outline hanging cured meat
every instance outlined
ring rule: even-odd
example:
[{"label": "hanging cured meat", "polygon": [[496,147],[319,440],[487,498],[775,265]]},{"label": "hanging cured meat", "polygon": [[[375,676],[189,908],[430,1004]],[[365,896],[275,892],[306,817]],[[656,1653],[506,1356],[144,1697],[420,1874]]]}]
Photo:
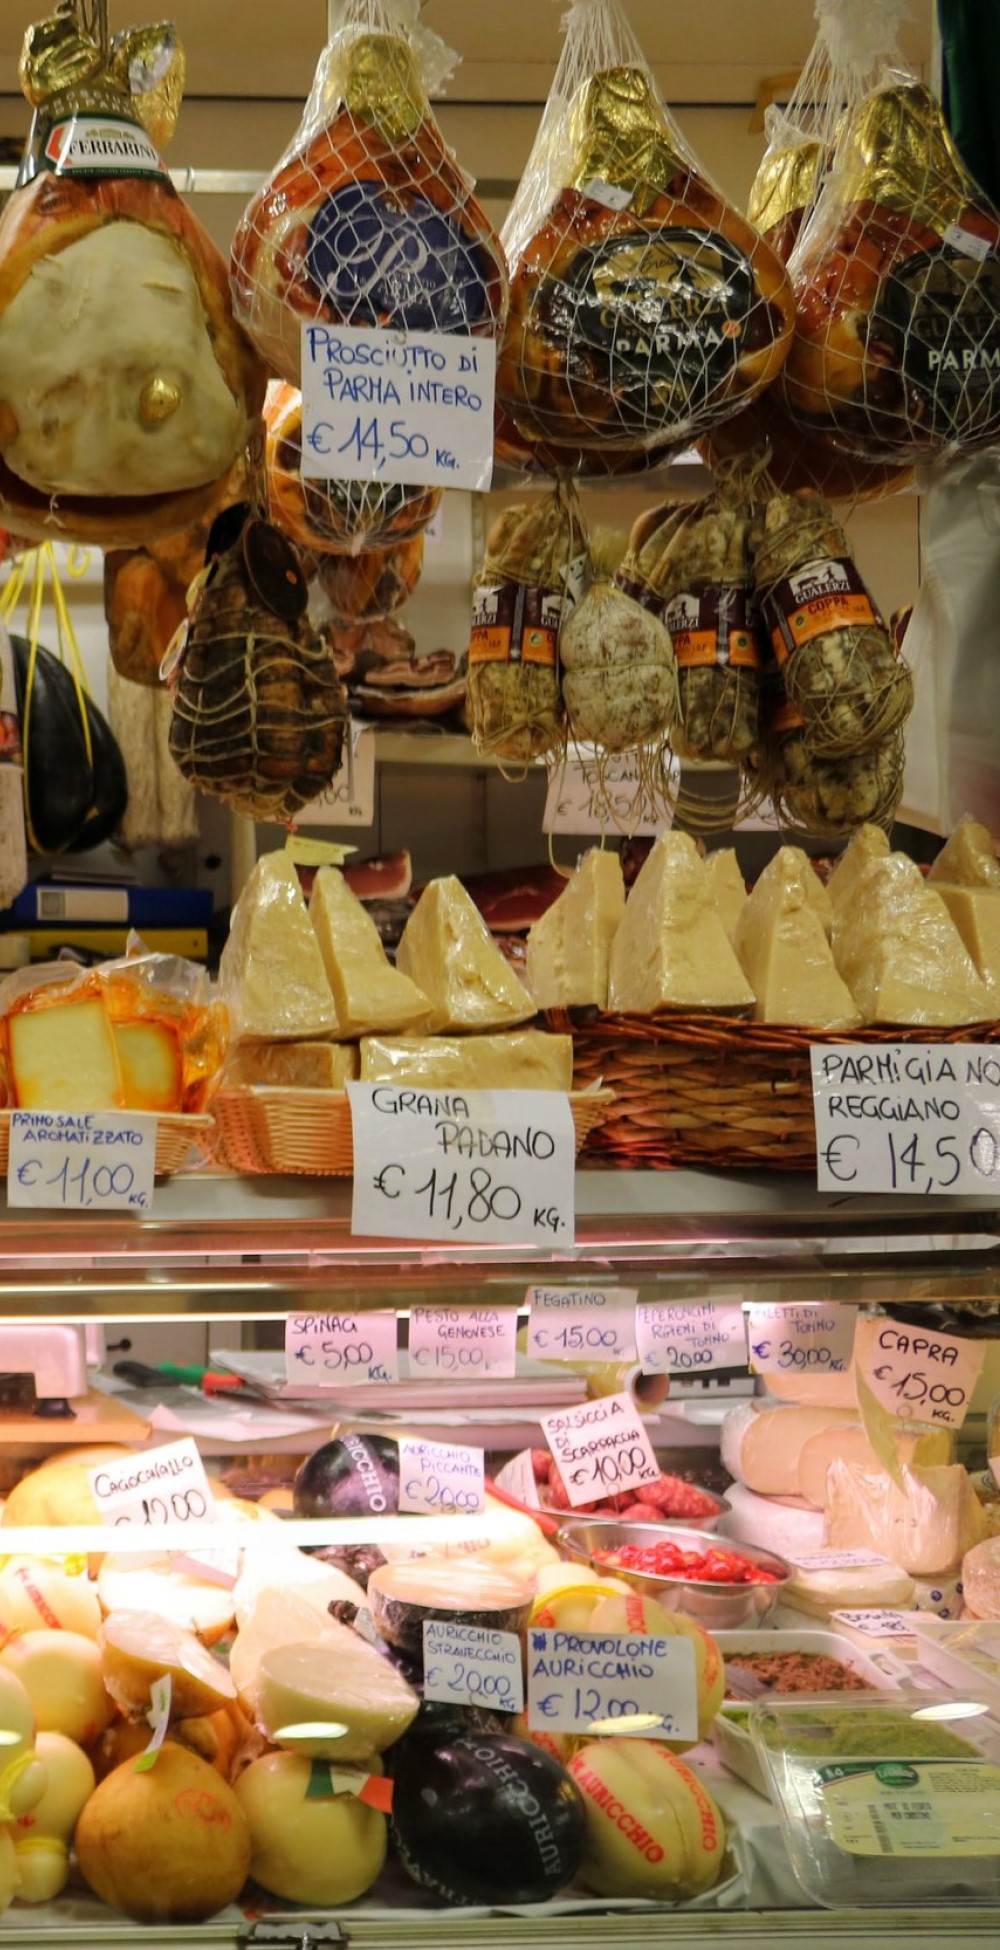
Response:
[{"label": "hanging cured meat", "polygon": [[508,291],[500,242],[437,128],[409,41],[392,23],[382,0],[347,0],[341,25],[322,55],[301,128],[268,182],[249,205],[232,242],[232,287],[236,312],[275,373],[298,385],[302,322],[497,337],[503,323]]},{"label": "hanging cured meat", "polygon": [[[21,66],[22,88],[36,113],[19,180],[0,221],[0,517],[20,533],[122,545],[183,526],[196,516],[243,447],[262,403],[264,378],[255,354],[231,315],[225,266],[216,248],[175,191],[157,150],[179,106],[181,58],[170,30],[137,30],[106,47],[62,15],[27,31]],[[129,75],[161,74],[152,100],[131,94]]]},{"label": "hanging cured meat", "polygon": [[242,462],[232,469],[201,520],[174,534],[131,551],[108,551],[104,559],[104,602],[112,663],[121,676],[133,683],[155,689],[160,688],[160,666],[187,613],[187,590],[204,565],[206,544],[214,517],[224,508],[241,500],[246,487]]},{"label": "hanging cured meat", "polygon": [[265,410],[267,487],[271,517],[297,542],[307,549],[350,553],[394,547],[423,533],[439,507],[444,490],[381,482],[312,479],[301,475],[302,408],[299,390],[284,383],[270,387]]}]

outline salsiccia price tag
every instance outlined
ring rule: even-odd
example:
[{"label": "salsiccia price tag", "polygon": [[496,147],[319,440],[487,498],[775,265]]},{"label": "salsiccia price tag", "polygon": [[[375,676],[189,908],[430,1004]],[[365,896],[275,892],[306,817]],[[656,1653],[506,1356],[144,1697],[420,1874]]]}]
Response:
[{"label": "salsiccia price tag", "polygon": [[744,1366],[747,1359],[747,1342],[745,1321],[741,1305],[705,1303],[670,1306],[639,1305],[636,1315],[636,1342],[642,1370],[645,1374],[688,1374]]},{"label": "salsiccia price tag", "polygon": [[285,1337],[286,1372],[288,1384],[339,1392],[342,1388],[398,1380],[397,1326],[395,1313],[385,1311],[362,1314],[292,1314],[286,1318]]},{"label": "salsiccia price tag", "polygon": [[87,1113],[16,1110],[11,1113],[7,1185],[8,1204],[13,1207],[54,1208],[72,1210],[147,1212],[152,1206],[155,1170],[157,1117],[145,1113],[106,1111]]},{"label": "salsiccia price tag", "polygon": [[604,1635],[528,1627],[528,1725],[532,1731],[676,1739],[697,1742],[698,1735],[695,1645],[684,1638],[641,1635]]},{"label": "salsiccia price tag", "polygon": [[88,1469],[87,1473],[101,1522],[110,1526],[132,1525],[151,1528],[172,1524],[218,1522],[218,1512],[194,1438],[186,1437],[173,1443],[109,1461]]},{"label": "salsiccia price tag", "polygon": [[479,1449],[403,1436],[399,1441],[399,1511],[416,1513],[475,1515],[484,1508],[484,1452]]},{"label": "salsiccia price tag", "polygon": [[352,1225],[355,1236],[458,1241],[463,1245],[567,1246],[575,1237],[575,1136],[569,1099],[561,1093],[488,1090],[445,1092],[380,1084],[348,1083],[354,1150]]},{"label": "salsiccia price tag", "polygon": [[485,491],[491,485],[493,461],[496,351],[493,339],[441,333],[394,332],[380,329],[303,323],[301,337],[302,431],[300,468],[304,478],[373,481]]},{"label": "salsiccia price tag", "polygon": [[529,1310],[528,1353],[537,1360],[600,1363],[636,1357],[635,1303],[638,1295],[635,1289],[533,1286],[527,1289],[526,1300]]},{"label": "salsiccia price tag", "polygon": [[810,1049],[817,1136],[817,1188],[837,1192],[988,1195],[1000,1185],[1000,1049],[989,1045],[881,1045],[876,1048],[848,1044]]},{"label": "salsiccia price tag", "polygon": [[513,1377],[516,1373],[517,1312],[515,1308],[492,1309],[436,1308],[414,1307],[410,1310],[408,1347],[411,1374],[416,1378],[450,1376],[472,1380],[490,1377]]},{"label": "salsiccia price tag", "polygon": [[748,1334],[750,1365],[758,1373],[834,1374],[846,1372],[851,1363],[855,1332],[855,1310],[831,1303],[793,1303],[769,1305],[752,1304],[748,1310]]},{"label": "salsiccia price tag", "polygon": [[518,1713],[524,1710],[524,1685],[520,1639],[516,1633],[425,1619],[423,1626],[424,1699],[435,1702],[468,1704],[507,1713]]},{"label": "salsiccia price tag", "polygon": [[857,1354],[859,1370],[882,1408],[899,1419],[955,1429],[962,1427],[984,1362],[986,1343],[879,1318],[860,1319],[857,1328]]},{"label": "salsiccia price tag", "polygon": [[629,1394],[621,1393],[590,1401],[567,1410],[551,1412],[539,1418],[544,1437],[557,1464],[571,1504],[575,1508],[659,1479],[660,1471],[646,1431]]}]

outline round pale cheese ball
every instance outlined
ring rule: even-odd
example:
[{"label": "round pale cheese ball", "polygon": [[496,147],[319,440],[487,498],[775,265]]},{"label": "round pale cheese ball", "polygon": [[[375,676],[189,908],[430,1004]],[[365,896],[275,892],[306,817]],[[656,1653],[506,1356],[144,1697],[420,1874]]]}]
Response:
[{"label": "round pale cheese ball", "polygon": [[306,1798],[312,1769],[309,1759],[288,1753],[271,1753],[252,1763],[237,1781],[235,1792],[249,1824],[252,1848],[251,1872],[253,1879],[271,1894],[299,1903],[326,1907],[352,1901],[371,1887],[381,1871],[387,1848],[386,1817],[348,1793],[312,1800]]},{"label": "round pale cheese ball", "polygon": [[44,1766],[33,1754],[36,1736],[36,1721],[34,1709],[26,1688],[14,1674],[0,1666],[0,1732],[4,1736],[0,1751],[0,1775],[7,1773],[6,1801],[15,1817],[34,1809],[44,1792],[47,1778]]},{"label": "round pale cheese ball", "polygon": [[0,1572],[0,1629],[8,1633],[22,1633],[45,1628],[66,1630],[95,1639],[102,1613],[96,1590],[85,1575],[69,1575],[59,1567],[40,1559],[12,1557]]},{"label": "round pale cheese ball", "polygon": [[119,1766],[98,1786],[85,1805],[76,1827],[75,1852],[84,1881],[104,1902],[139,1922],[202,1922],[237,1898],[249,1873],[251,1848],[246,1819],[233,1791],[206,1762],[168,1740],[148,1771],[138,1771],[132,1759]]},{"label": "round pale cheese ball", "polygon": [[58,1731],[81,1745],[95,1738],[109,1724],[113,1708],[103,1683],[100,1654],[94,1641],[69,1631],[42,1630],[29,1632],[9,1642],[0,1653],[0,1662],[22,1682],[32,1706],[39,1731]]},{"label": "round pale cheese ball", "polygon": [[14,1486],[6,1500],[2,1512],[3,1526],[85,1525],[99,1523],[100,1516],[88,1475],[88,1470],[102,1463],[116,1463],[131,1456],[132,1451],[122,1446],[97,1445],[52,1455]]},{"label": "round pale cheese ball", "polygon": [[0,1913],[7,1910],[19,1890],[20,1882],[20,1872],[13,1840],[9,1828],[0,1826]]},{"label": "round pale cheese ball", "polygon": [[69,1846],[79,1815],[96,1786],[95,1773],[85,1753],[71,1740],[56,1732],[40,1732],[35,1752],[47,1771],[47,1784],[42,1797],[30,1813],[19,1816],[12,1831],[20,1877],[18,1900],[28,1903],[48,1902],[60,1893],[69,1877]]}]

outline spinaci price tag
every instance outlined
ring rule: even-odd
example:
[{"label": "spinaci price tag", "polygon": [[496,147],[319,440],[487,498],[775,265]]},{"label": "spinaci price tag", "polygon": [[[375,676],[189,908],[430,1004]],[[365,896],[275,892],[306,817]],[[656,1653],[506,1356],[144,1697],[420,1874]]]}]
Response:
[{"label": "spinaci price tag", "polygon": [[487,491],[492,479],[496,348],[492,339],[445,333],[395,332],[381,329],[303,323],[301,338],[302,430],[300,471],[305,479],[331,479],[445,486],[475,491]]},{"label": "spinaci price tag", "polygon": [[87,1473],[101,1523],[116,1527],[127,1525],[155,1528],[170,1524],[217,1522],[219,1513],[194,1439],[188,1436],[173,1443],[106,1462],[88,1469]]},{"label": "spinaci price tag", "polygon": [[399,1508],[401,1512],[475,1515],[484,1507],[484,1451],[465,1446],[427,1441],[412,1437],[400,1437],[399,1442]]},{"label": "spinaci price tag", "polygon": [[411,1374],[425,1377],[456,1376],[469,1379],[515,1376],[517,1313],[513,1307],[499,1309],[444,1307],[427,1308],[417,1306],[410,1309],[408,1347]]},{"label": "spinaci price tag", "polygon": [[11,1112],[7,1184],[9,1206],[100,1211],[121,1210],[140,1213],[150,1210],[153,1198],[156,1150],[157,1117],[145,1113],[109,1111],[79,1113],[18,1110]]},{"label": "spinaci price tag", "polygon": [[830,1303],[773,1304],[752,1304],[748,1310],[748,1335],[750,1364],[757,1373],[843,1373],[850,1367],[854,1344],[855,1310]]},{"label": "spinaci price tag", "polygon": [[558,1466],[572,1507],[593,1502],[645,1483],[658,1481],[660,1473],[648,1436],[629,1394],[621,1393],[587,1402],[568,1410],[551,1412],[539,1418],[544,1436]]},{"label": "spinaci price tag", "polygon": [[168,1733],[172,1699],[172,1678],[167,1674],[153,1681],[150,1689],[151,1705],[146,1717],[152,1729],[152,1736],[148,1745],[135,1762],[135,1771],[147,1771],[153,1767]]},{"label": "spinaci price tag", "polygon": [[528,1627],[528,1722],[530,1730],[698,1741],[696,1660],[694,1643],[684,1638],[643,1635],[605,1635]]},{"label": "spinaci price tag", "polygon": [[636,1357],[635,1305],[638,1293],[633,1289],[535,1286],[527,1288],[526,1303],[529,1309],[528,1354],[536,1359],[558,1362],[608,1362]]},{"label": "spinaci price tag", "polygon": [[892,1415],[905,1420],[956,1429],[962,1427],[984,1362],[986,1342],[966,1340],[959,1336],[917,1328],[881,1318],[863,1318],[857,1325],[857,1358],[860,1371],[880,1406]]},{"label": "spinaci price tag", "polygon": [[520,1639],[515,1633],[425,1619],[423,1626],[424,1679],[423,1697],[430,1701],[477,1705],[501,1712],[518,1713],[524,1710],[524,1688]]},{"label": "spinaci price tag", "polygon": [[348,1083],[354,1154],[352,1225],[355,1236],[461,1241],[463,1245],[489,1244],[567,1246],[575,1237],[575,1132],[568,1098],[560,1093],[493,1090],[438,1092],[397,1086]]},{"label": "spinaci price tag", "polygon": [[397,1326],[395,1313],[384,1311],[364,1314],[293,1314],[287,1317],[285,1331],[285,1357],[288,1383],[297,1389],[338,1392],[348,1387],[398,1380]]},{"label": "spinaci price tag", "polygon": [[1000,1051],[993,1045],[881,1045],[877,1048],[848,1044],[810,1049],[817,1135],[817,1188],[837,1192],[987,1195],[996,1191],[1000,1178]]},{"label": "spinaci price tag", "polygon": [[914,1615],[881,1608],[853,1610],[846,1609],[836,1611],[831,1614],[832,1621],[858,1630],[873,1638],[916,1638]]},{"label": "spinaci price tag", "polygon": [[639,1305],[636,1315],[636,1343],[642,1370],[645,1374],[694,1374],[745,1365],[747,1357],[746,1325],[741,1305],[705,1302],[671,1306]]}]

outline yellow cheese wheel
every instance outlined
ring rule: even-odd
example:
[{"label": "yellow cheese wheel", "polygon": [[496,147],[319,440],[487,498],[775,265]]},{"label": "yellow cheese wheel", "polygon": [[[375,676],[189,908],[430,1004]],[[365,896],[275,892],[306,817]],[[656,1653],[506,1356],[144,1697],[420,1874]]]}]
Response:
[{"label": "yellow cheese wheel", "polygon": [[[698,1715],[698,1740],[706,1738],[722,1703],[725,1690],[725,1670],[723,1657],[714,1639],[698,1622],[680,1613],[669,1613],[658,1602],[630,1589],[624,1596],[602,1599],[592,1614],[589,1629],[597,1633],[686,1638],[694,1644]],[[673,1740],[661,1742],[676,1753],[683,1752],[698,1742]]]},{"label": "yellow cheese wheel", "polygon": [[24,1632],[44,1628],[69,1630],[90,1638],[96,1637],[101,1615],[96,1589],[85,1575],[69,1575],[60,1567],[45,1560],[12,1556],[0,1571],[0,1633]]},{"label": "yellow cheese wheel", "polygon": [[134,1760],[123,1763],[102,1781],[86,1804],[75,1829],[75,1851],[81,1873],[90,1888],[107,1904],[139,1922],[200,1922],[237,1898],[250,1869],[250,1836],[243,1810],[232,1789],[209,1765],[180,1745],[166,1741],[149,1771],[137,1771]]},{"label": "yellow cheese wheel", "polygon": [[100,1655],[94,1640],[67,1631],[44,1629],[10,1640],[0,1652],[0,1663],[20,1680],[29,1698],[39,1731],[58,1731],[82,1745],[93,1739],[109,1724],[113,1709],[103,1683]]},{"label": "yellow cheese wheel", "polygon": [[20,1877],[18,1900],[27,1903],[49,1902],[60,1893],[69,1877],[69,1847],[77,1821],[97,1782],[92,1765],[80,1747],[58,1732],[40,1732],[35,1750],[47,1773],[46,1790],[32,1811],[17,1818],[12,1830]]},{"label": "yellow cheese wheel", "polygon": [[[249,1826],[252,1846],[251,1875],[270,1894],[301,1904],[330,1907],[354,1900],[372,1886],[381,1871],[387,1848],[387,1825],[384,1815],[344,1792],[320,1799],[306,1799],[312,1765],[308,1759],[288,1753],[270,1753],[252,1763],[239,1778],[235,1791]],[[369,1771],[381,1771],[377,1763],[369,1763]]]},{"label": "yellow cheese wheel", "polygon": [[662,1744],[627,1738],[614,1738],[588,1743],[572,1759],[568,1768],[584,1799],[587,1834],[580,1875],[586,1886],[603,1895],[681,1902],[712,1888],[720,1876],[726,1845],[725,1826],[719,1809],[701,1779]]}]

